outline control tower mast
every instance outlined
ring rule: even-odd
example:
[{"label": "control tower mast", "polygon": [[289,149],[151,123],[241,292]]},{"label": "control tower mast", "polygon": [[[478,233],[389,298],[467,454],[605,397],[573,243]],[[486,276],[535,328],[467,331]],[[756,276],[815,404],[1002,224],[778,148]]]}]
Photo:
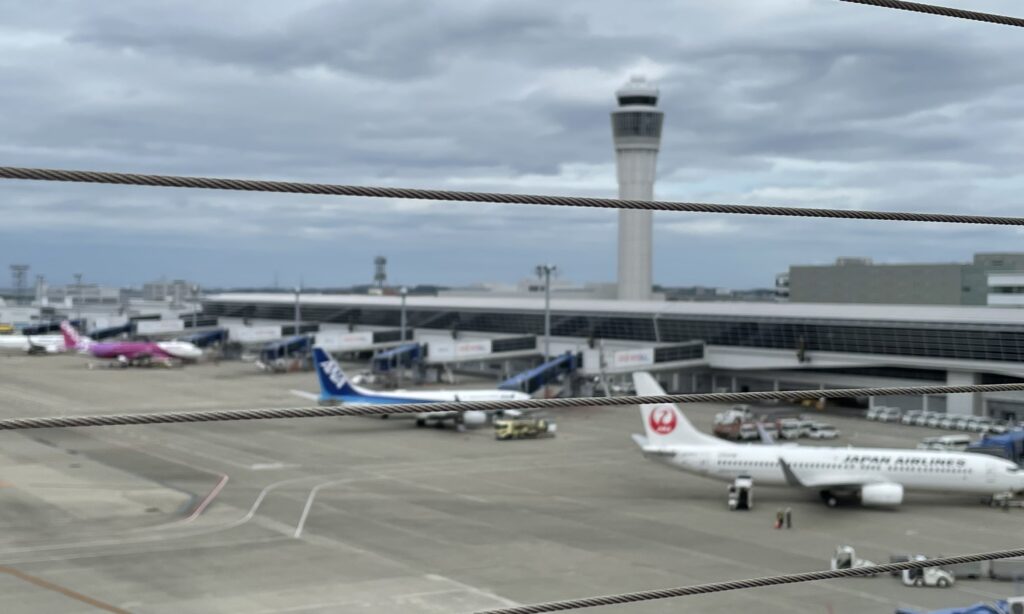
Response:
[{"label": "control tower mast", "polygon": [[[663,123],[663,112],[656,108],[659,90],[640,76],[632,76],[630,81],[616,92],[618,108],[611,113],[614,144],[616,150],[619,199],[652,200],[657,160]],[[623,300],[649,300],[652,290],[652,241],[653,220],[651,211],[620,210],[618,233],[618,299]]]}]

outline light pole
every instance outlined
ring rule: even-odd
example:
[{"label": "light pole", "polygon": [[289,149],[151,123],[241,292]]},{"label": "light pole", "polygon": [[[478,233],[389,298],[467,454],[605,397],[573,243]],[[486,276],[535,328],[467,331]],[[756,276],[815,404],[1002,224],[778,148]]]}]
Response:
[{"label": "light pole", "polygon": [[73,275],[76,281],[76,292],[77,296],[72,298],[76,308],[76,318],[80,330],[84,330],[81,320],[81,302],[83,298],[82,281],[83,274],[77,273]]},{"label": "light pole", "polygon": [[294,289],[295,298],[294,311],[294,328],[293,335],[299,335],[300,333],[301,310],[300,303],[301,286],[296,286]]},{"label": "light pole", "polygon": [[191,286],[193,304],[192,307],[192,328],[194,333],[197,326],[198,298],[199,290],[200,289],[198,283]]},{"label": "light pole", "polygon": [[406,329],[407,325],[406,310],[406,303],[408,291],[407,286],[402,286],[399,291],[401,299],[400,324],[400,340],[404,343],[406,340]]},{"label": "light pole", "polygon": [[546,264],[536,266],[536,273],[538,277],[544,281],[545,301],[544,328],[544,357],[546,363],[550,360],[550,279],[553,272],[557,271],[557,266]]}]

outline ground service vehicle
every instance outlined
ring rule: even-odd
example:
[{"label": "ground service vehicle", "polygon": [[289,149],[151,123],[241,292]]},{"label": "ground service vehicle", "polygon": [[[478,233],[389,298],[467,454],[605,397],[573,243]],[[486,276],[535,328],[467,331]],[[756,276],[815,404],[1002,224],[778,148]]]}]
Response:
[{"label": "ground service vehicle", "polygon": [[[901,577],[902,583],[907,586],[923,587],[925,586],[932,587],[947,588],[952,586],[955,580],[953,573],[941,568],[930,567],[928,568],[909,570],[904,570]],[[913,558],[914,561],[920,561],[927,560],[926,556],[916,554]]]},{"label": "ground service vehicle", "polygon": [[798,439],[802,434],[801,423],[798,419],[787,418],[786,419],[782,419],[777,422],[777,434],[780,439],[793,440]]},{"label": "ground service vehicle", "polygon": [[731,511],[742,510],[751,510],[753,507],[753,480],[748,476],[739,476],[728,488],[728,506]]},{"label": "ground service vehicle", "polygon": [[932,437],[924,438],[917,446],[918,449],[929,450],[965,451],[971,443],[971,437],[967,435],[948,435],[944,436]]},{"label": "ground service vehicle", "polygon": [[744,441],[756,441],[760,439],[760,434],[755,423],[751,422],[745,422],[740,425],[738,436],[739,440]]},{"label": "ground service vehicle", "polygon": [[522,418],[503,418],[494,420],[495,436],[496,440],[502,440],[536,438],[547,436],[554,436],[556,429],[556,424],[545,418],[520,417]]},{"label": "ground service vehicle", "polygon": [[987,454],[1007,459],[1019,464],[1024,460],[1024,431],[1014,431],[1001,435],[985,436],[980,440],[969,445],[968,452]]},{"label": "ground service vehicle", "polygon": [[1017,582],[1024,579],[1024,559],[1004,559],[993,561],[984,561],[947,566],[947,570],[955,574],[956,578],[986,579]]},{"label": "ground service vehicle", "polygon": [[834,570],[867,567],[875,565],[872,561],[857,558],[855,550],[852,546],[846,545],[839,545],[830,561],[830,569]]},{"label": "ground service vehicle", "polygon": [[812,439],[836,439],[839,435],[839,431],[834,426],[823,423],[813,423],[808,432],[808,437]]}]

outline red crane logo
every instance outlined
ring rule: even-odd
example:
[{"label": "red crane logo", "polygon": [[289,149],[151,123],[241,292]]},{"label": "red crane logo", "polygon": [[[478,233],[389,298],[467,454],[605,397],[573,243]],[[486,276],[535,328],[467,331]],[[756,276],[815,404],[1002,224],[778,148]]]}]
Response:
[{"label": "red crane logo", "polygon": [[670,405],[661,405],[654,408],[649,416],[649,424],[652,430],[657,433],[662,435],[666,435],[672,432],[675,428],[677,424],[677,417],[674,407]]}]

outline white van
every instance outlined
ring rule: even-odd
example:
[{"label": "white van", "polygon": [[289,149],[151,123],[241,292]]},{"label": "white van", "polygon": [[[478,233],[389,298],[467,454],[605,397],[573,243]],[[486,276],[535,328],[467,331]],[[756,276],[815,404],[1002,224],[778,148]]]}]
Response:
[{"label": "white van", "polygon": [[946,436],[931,437],[925,438],[918,444],[917,448],[924,450],[959,451],[965,451],[973,439],[967,435],[944,435]]}]

